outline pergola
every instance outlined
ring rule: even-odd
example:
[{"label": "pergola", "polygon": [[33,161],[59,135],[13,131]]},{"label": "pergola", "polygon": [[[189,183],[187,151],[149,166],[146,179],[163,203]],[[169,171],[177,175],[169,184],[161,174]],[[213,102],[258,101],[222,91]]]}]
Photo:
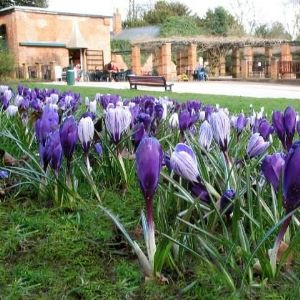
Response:
[{"label": "pergola", "polygon": [[[248,37],[222,37],[200,36],[193,37],[176,37],[139,40],[132,41],[132,50],[131,54],[132,62],[132,69],[135,74],[140,74],[141,68],[140,55],[141,51],[151,51],[153,55],[153,66],[156,70],[158,74],[163,76],[168,80],[172,80],[174,76],[171,71],[172,59],[172,53],[176,55],[176,75],[189,72],[195,70],[198,53],[205,53],[210,65],[212,73],[216,76],[225,76],[225,59],[227,55],[231,55],[232,66],[231,70],[233,78],[247,78],[252,77],[254,73],[253,66],[253,48],[264,48],[265,63],[264,76],[277,80],[282,63],[292,61],[292,55],[289,41],[281,39],[267,39]],[[273,47],[280,47],[281,52],[280,59],[273,56]],[[288,78],[294,77],[291,70]],[[288,72],[283,72],[287,76]]]}]

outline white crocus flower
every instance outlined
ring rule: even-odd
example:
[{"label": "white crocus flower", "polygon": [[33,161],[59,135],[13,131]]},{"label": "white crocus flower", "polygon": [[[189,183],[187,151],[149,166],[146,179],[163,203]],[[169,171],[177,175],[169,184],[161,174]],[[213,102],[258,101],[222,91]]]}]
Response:
[{"label": "white crocus flower", "polygon": [[82,145],[85,152],[87,152],[89,148],[91,142],[94,136],[94,125],[92,119],[88,116],[86,117],[81,119],[78,124],[78,137]]},{"label": "white crocus flower", "polygon": [[209,150],[213,138],[213,134],[212,129],[210,124],[205,120],[201,125],[199,131],[199,140],[198,140],[201,147],[207,150]]},{"label": "white crocus flower", "polygon": [[95,99],[94,101],[90,101],[89,104],[89,111],[92,113],[96,113],[97,103]]},{"label": "white crocus flower", "polygon": [[111,136],[114,142],[117,144],[121,139],[122,134],[128,129],[131,123],[132,119],[131,114],[128,108],[129,107],[117,106],[116,108],[112,107],[108,107],[107,112],[106,110],[105,122],[107,130]]},{"label": "white crocus flower", "polygon": [[169,123],[169,124],[172,129],[175,129],[179,128],[179,120],[178,113],[174,112],[176,113],[174,113],[170,116]]},{"label": "white crocus flower", "polygon": [[205,111],[200,111],[199,114],[199,119],[200,121],[204,121],[205,119]]},{"label": "white crocus flower", "polygon": [[198,182],[199,174],[196,157],[193,151],[190,147],[185,144],[181,143],[180,143],[178,144],[177,144],[171,156],[170,161],[171,167],[174,172],[178,175],[192,182]]},{"label": "white crocus flower", "polygon": [[230,138],[230,121],[228,116],[221,110],[222,111],[215,112],[211,114],[210,119],[210,124],[212,128],[214,138],[219,145],[222,151],[226,151]]},{"label": "white crocus flower", "polygon": [[11,117],[15,115],[16,115],[16,114],[18,111],[18,107],[15,105],[9,105],[5,111],[7,115],[7,116]]}]

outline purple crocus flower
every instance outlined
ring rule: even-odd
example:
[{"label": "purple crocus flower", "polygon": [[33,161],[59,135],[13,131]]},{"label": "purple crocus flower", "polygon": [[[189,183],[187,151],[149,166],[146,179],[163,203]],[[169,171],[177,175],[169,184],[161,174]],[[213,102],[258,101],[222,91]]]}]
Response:
[{"label": "purple crocus flower", "polygon": [[293,108],[289,107],[287,107],[284,112],[284,123],[286,135],[286,142],[287,150],[289,150],[292,145],[295,132],[296,122],[296,113]]},{"label": "purple crocus flower", "polygon": [[276,133],[282,144],[284,148],[285,150],[286,148],[286,136],[284,122],[284,117],[282,112],[280,111],[274,111],[272,115],[272,124]]},{"label": "purple crocus flower", "polygon": [[269,135],[273,133],[274,129],[269,123],[266,119],[261,119],[259,120],[258,121],[258,125],[257,132],[265,139],[263,140],[268,140],[269,136]]},{"label": "purple crocus flower", "polygon": [[149,114],[145,113],[141,113],[137,116],[137,120],[142,123],[143,123],[145,131],[149,131],[150,126],[151,122],[151,116]]},{"label": "purple crocus flower", "polygon": [[153,217],[153,198],[155,194],[159,181],[163,158],[163,153],[162,148],[159,142],[156,138],[150,137],[145,137],[141,142],[136,152],[136,168],[137,174],[142,192],[146,203],[146,222],[144,217],[143,220],[144,234],[146,242],[149,261],[150,265],[153,271],[154,265],[154,256],[156,251],[154,222]]},{"label": "purple crocus flower", "polygon": [[269,146],[270,144],[269,142],[265,142],[265,141],[262,136],[261,137],[259,133],[254,133],[249,140],[247,147],[247,153],[250,158],[252,158],[260,155],[264,153]]},{"label": "purple crocus flower", "polygon": [[68,160],[70,161],[72,157],[78,138],[78,131],[77,124],[74,117],[72,116],[66,118],[60,128],[60,137],[63,153],[67,159]]},{"label": "purple crocus flower", "polygon": [[300,137],[300,120],[298,120],[296,126],[297,132]]},{"label": "purple crocus flower", "polygon": [[262,162],[261,169],[266,179],[273,187],[276,191],[278,190],[279,182],[282,172],[284,167],[285,161],[284,157],[282,153],[275,153],[271,155],[268,155],[264,158]]},{"label": "purple crocus flower", "polygon": [[179,127],[181,132],[183,132],[189,128],[191,123],[191,116],[188,110],[184,109],[185,110],[181,110],[179,114]]},{"label": "purple crocus flower", "polygon": [[103,149],[101,143],[99,143],[99,142],[95,144],[95,149],[97,154],[101,157],[103,153]]},{"label": "purple crocus flower", "polygon": [[237,117],[235,127],[237,131],[237,134],[240,135],[245,127],[246,127],[247,123],[247,119],[246,119],[244,114],[242,113]]},{"label": "purple crocus flower", "polygon": [[191,190],[192,194],[197,198],[206,203],[210,203],[210,199],[209,194],[205,186],[205,185],[200,182],[199,182],[192,185]]},{"label": "purple crocus flower", "polygon": [[236,194],[234,190],[232,189],[227,189],[222,195],[220,201],[220,207],[221,211],[225,211],[225,215],[228,216],[233,212],[233,207],[232,203],[234,199]]},{"label": "purple crocus flower", "polygon": [[288,213],[293,210],[300,206],[300,167],[299,169],[300,162],[300,140],[294,143],[289,152],[285,163],[283,181],[283,189],[284,199],[286,211]]},{"label": "purple crocus flower", "polygon": [[190,147],[185,144],[181,143],[180,143],[176,145],[176,146],[173,153],[172,153],[170,161],[172,169],[173,169],[176,174],[192,182],[199,182],[199,172],[198,170],[196,157],[193,151]]},{"label": "purple crocus flower", "polygon": [[9,175],[8,171],[4,170],[1,170],[0,168],[0,179],[6,179],[10,176]]},{"label": "purple crocus flower", "polygon": [[43,150],[44,169],[46,170],[48,163],[49,163],[51,167],[54,171],[57,177],[62,161],[62,147],[61,147],[59,131],[57,130],[54,132],[49,134],[46,141],[45,146]]},{"label": "purple crocus flower", "polygon": [[159,103],[154,106],[155,118],[159,120],[161,120],[163,116],[164,112],[164,108],[162,104]]},{"label": "purple crocus flower", "polygon": [[132,137],[133,139],[134,147],[136,150],[138,146],[143,138],[145,134],[146,133],[145,128],[143,123],[139,123],[135,125],[134,124]]},{"label": "purple crocus flower", "polygon": [[58,113],[53,110],[46,107],[40,119],[38,119],[35,125],[36,136],[38,141],[44,145],[46,141],[48,134],[54,131],[58,128],[59,118]]},{"label": "purple crocus flower", "polygon": [[153,137],[144,137],[137,149],[136,154],[136,165],[137,173],[142,191],[145,199],[152,199],[155,193],[159,181],[161,166],[162,166],[163,154],[161,146],[157,139]]}]

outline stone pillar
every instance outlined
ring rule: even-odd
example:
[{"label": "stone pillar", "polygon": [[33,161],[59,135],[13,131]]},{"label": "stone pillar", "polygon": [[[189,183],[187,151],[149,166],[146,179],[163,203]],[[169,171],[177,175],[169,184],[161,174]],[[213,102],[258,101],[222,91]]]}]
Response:
[{"label": "stone pillar", "polygon": [[289,79],[296,78],[295,74],[292,71],[292,57],[290,45],[287,43],[285,43],[281,45],[281,56],[280,60],[281,70],[282,79]]},{"label": "stone pillar", "polygon": [[35,63],[36,69],[36,75],[38,80],[39,78],[39,80],[43,79],[42,72],[42,64],[40,63]]},{"label": "stone pillar", "polygon": [[220,67],[219,71],[220,69],[220,74],[218,75],[222,76],[225,76],[226,74],[226,59],[224,55],[223,54],[220,58]]},{"label": "stone pillar", "polygon": [[244,49],[243,53],[244,55],[244,60],[246,60],[247,64],[247,68],[244,70],[246,71],[243,75],[243,76],[241,77],[246,78],[252,77],[252,73],[253,55],[253,51],[252,47],[248,46],[247,45]]},{"label": "stone pillar", "polygon": [[132,70],[133,74],[137,75],[141,75],[141,60],[140,47],[138,46],[133,46],[132,49],[131,56],[131,60]]},{"label": "stone pillar", "polygon": [[196,68],[197,60],[197,45],[195,44],[190,44],[188,47],[188,66],[189,70],[193,72]]},{"label": "stone pillar", "polygon": [[232,51],[232,74],[233,78],[239,78],[241,76],[240,71],[241,73],[240,67],[241,69],[240,53],[240,49],[238,48],[234,48]]},{"label": "stone pillar", "polygon": [[171,76],[171,43],[165,43],[167,44],[163,44],[161,48],[161,66],[162,70],[161,71],[161,75],[165,77],[166,80],[170,80],[172,79]]},{"label": "stone pillar", "polygon": [[22,66],[23,78],[26,79],[24,80],[29,79],[29,78],[28,64],[27,63],[23,63]]},{"label": "stone pillar", "polygon": [[57,62],[54,61],[50,62],[50,79],[51,81],[55,81],[56,80],[55,73],[55,67],[56,63]]},{"label": "stone pillar", "polygon": [[265,68],[264,72],[266,77],[271,77],[271,69],[272,53],[272,47],[270,46],[266,46],[265,49]]},{"label": "stone pillar", "polygon": [[242,59],[241,62],[241,68],[240,77],[246,79],[244,78],[248,78],[248,61],[246,59]]},{"label": "stone pillar", "polygon": [[272,80],[277,80],[279,75],[279,71],[278,66],[279,62],[277,58],[273,57],[271,60],[270,72],[270,76]]}]

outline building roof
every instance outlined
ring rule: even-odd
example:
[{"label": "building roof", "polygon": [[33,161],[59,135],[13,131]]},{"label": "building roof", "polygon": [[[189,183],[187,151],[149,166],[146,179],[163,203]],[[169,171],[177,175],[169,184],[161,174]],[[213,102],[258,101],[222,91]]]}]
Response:
[{"label": "building roof", "polygon": [[50,10],[46,8],[33,7],[25,6],[9,6],[11,7],[7,7],[0,10],[0,16],[8,14],[15,11],[30,12],[38,13],[43,14],[51,14],[58,15],[75,16],[84,17],[101,18],[112,18],[112,16],[110,15],[105,15],[94,13],[95,14],[84,13],[70,12],[58,11]]},{"label": "building roof", "polygon": [[127,40],[133,43],[146,40],[150,40],[155,39],[159,37],[160,30],[160,26],[145,26],[143,27],[127,28],[116,34],[113,34],[112,37],[113,40]]}]

